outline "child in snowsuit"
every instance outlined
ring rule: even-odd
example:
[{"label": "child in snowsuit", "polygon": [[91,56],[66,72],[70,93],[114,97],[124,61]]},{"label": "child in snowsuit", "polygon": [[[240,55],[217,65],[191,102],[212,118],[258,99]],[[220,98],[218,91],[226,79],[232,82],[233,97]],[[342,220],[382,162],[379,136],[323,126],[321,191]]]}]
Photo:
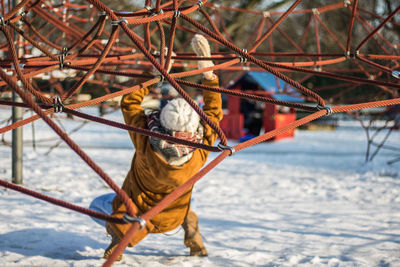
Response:
[{"label": "child in snowsuit", "polygon": [[[170,143],[165,141],[133,132],[129,133],[136,150],[131,165],[122,187],[132,200],[138,211],[138,216],[152,208],[176,188],[181,185],[198,172],[205,163],[209,154],[207,151]],[[160,112],[154,112],[146,116],[141,104],[143,97],[149,93],[149,88],[143,88],[135,92],[126,95],[122,98],[121,107],[126,124],[142,128],[146,128],[163,133],[212,146],[218,136],[207,124],[200,122],[200,117],[184,99],[178,98],[167,103]],[[197,216],[190,208],[190,202],[192,189],[189,189],[165,209],[150,220],[130,241],[129,246],[134,246],[149,233],[162,233],[170,231],[181,225],[185,231],[184,244],[189,247],[191,256],[207,256],[207,251],[202,242],[198,224]],[[218,124],[223,115],[221,98],[219,93],[204,91],[203,95],[204,103],[203,110],[214,123]],[[105,251],[104,258],[108,258],[121,239],[130,228],[130,224],[118,224],[106,223],[107,232],[113,237],[111,244]],[[192,47],[198,56],[210,57],[210,48],[207,40],[202,35],[195,35],[192,41]],[[121,218],[126,212],[126,208],[119,198],[115,197],[113,201],[113,216]],[[203,73],[203,84],[212,87],[218,87],[218,77],[211,71]],[[199,68],[209,67],[214,64],[210,61],[198,61]]]}]

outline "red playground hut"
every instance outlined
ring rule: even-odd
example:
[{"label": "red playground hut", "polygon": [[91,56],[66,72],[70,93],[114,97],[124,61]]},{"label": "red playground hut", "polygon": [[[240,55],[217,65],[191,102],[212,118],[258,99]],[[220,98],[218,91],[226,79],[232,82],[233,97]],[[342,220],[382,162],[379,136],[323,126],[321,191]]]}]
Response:
[{"label": "red playground hut", "polygon": [[[296,120],[296,114],[294,109],[282,106],[231,96],[224,95],[225,112],[224,117],[220,124],[222,129],[229,139],[239,140],[244,141],[259,135],[263,132],[267,132],[283,126]],[[282,80],[267,72],[252,71],[248,71],[235,82],[230,88],[234,90],[268,97],[273,99],[290,102],[304,102],[304,98],[292,87]],[[290,131],[277,136],[272,140],[277,140],[294,136],[294,131]]]}]

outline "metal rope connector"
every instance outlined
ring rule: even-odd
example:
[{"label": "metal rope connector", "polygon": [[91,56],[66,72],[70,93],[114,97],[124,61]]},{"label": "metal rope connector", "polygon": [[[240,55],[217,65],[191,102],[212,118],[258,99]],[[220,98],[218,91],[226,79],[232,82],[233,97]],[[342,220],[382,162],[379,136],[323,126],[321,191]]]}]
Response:
[{"label": "metal rope connector", "polygon": [[271,17],[271,13],[268,11],[263,11],[263,17],[266,18],[270,18]]},{"label": "metal rope connector", "polygon": [[59,68],[62,69],[64,68],[64,64],[65,56],[63,53],[62,55],[58,56],[59,62]]},{"label": "metal rope connector", "polygon": [[125,213],[122,218],[123,220],[124,221],[128,223],[132,223],[137,222],[139,223],[139,230],[143,229],[146,225],[147,224],[145,220],[143,218],[139,217],[133,217],[129,215],[126,213]]},{"label": "metal rope connector", "polygon": [[71,62],[64,63],[65,59],[68,54],[68,49],[67,47],[63,47],[62,49],[62,53],[58,58],[60,62],[59,63],[59,68],[62,69],[64,68],[64,65],[69,65],[70,63]]},{"label": "metal rope connector", "polygon": [[314,15],[319,15],[320,13],[318,9],[317,8],[313,8],[312,11]]},{"label": "metal rope connector", "polygon": [[118,25],[122,22],[126,22],[124,23],[128,24],[128,21],[126,19],[122,18],[123,19],[115,20],[111,21],[111,25],[113,26],[117,26]]},{"label": "metal rope connector", "polygon": [[164,75],[160,74],[155,77],[160,77],[160,81],[157,83],[161,84],[164,83],[165,79]]},{"label": "metal rope connector", "polygon": [[147,11],[151,11],[152,10],[151,6],[146,6],[144,7]]},{"label": "metal rope connector", "polygon": [[107,15],[106,11],[100,11],[98,14],[98,16],[107,16]]},{"label": "metal rope connector", "polygon": [[61,100],[61,97],[59,96],[55,96],[57,97],[53,97],[53,105],[54,111],[55,113],[59,113],[63,111],[64,106]]},{"label": "metal rope connector", "polygon": [[398,71],[392,71],[392,76],[398,79],[400,79],[400,72]]},{"label": "metal rope connector", "polygon": [[176,18],[180,17],[181,13],[179,10],[174,10],[174,15],[172,16]]},{"label": "metal rope connector", "polygon": [[328,112],[324,115],[327,116],[328,116],[332,114],[333,112],[331,108],[326,106],[317,105],[317,109],[320,111],[321,110],[325,110]]},{"label": "metal rope connector", "polygon": [[4,27],[6,24],[7,23],[1,15],[0,17],[0,26]]},{"label": "metal rope connector", "polygon": [[[247,62],[247,58],[244,57],[240,55],[239,58],[240,56],[240,62],[242,63],[246,63]],[[243,49],[241,50],[245,53],[247,53],[247,49]]]},{"label": "metal rope connector", "polygon": [[314,71],[321,72],[322,70],[321,66],[319,65],[314,67]]},{"label": "metal rope connector", "polygon": [[227,150],[228,150],[230,151],[230,155],[228,156],[231,156],[236,152],[234,148],[235,147],[224,145],[221,143],[219,143],[217,147],[222,151]]},{"label": "metal rope connector", "polygon": [[344,0],[344,6],[346,7],[351,4],[351,1],[349,0]]},{"label": "metal rope connector", "polygon": [[200,0],[197,2],[197,6],[198,4],[200,9],[201,8],[205,5],[204,4],[202,0]]},{"label": "metal rope connector", "polygon": [[26,11],[23,11],[18,15],[22,18],[20,19],[24,19],[24,18],[26,15],[27,14]]},{"label": "metal rope connector", "polygon": [[358,50],[352,53],[351,51],[346,51],[345,54],[346,58],[349,59],[351,58],[354,59],[359,55],[359,51]]},{"label": "metal rope connector", "polygon": [[150,17],[151,16],[152,17],[158,15],[160,15],[164,13],[163,9],[159,9],[161,10],[157,13],[155,12],[151,13]]}]

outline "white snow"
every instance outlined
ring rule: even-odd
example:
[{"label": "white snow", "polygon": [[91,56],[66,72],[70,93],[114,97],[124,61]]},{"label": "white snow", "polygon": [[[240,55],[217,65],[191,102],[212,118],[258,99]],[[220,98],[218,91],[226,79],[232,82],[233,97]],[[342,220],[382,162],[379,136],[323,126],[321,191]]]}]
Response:
[{"label": "white snow", "polygon": [[[170,232],[170,236],[160,234],[150,235],[135,247],[125,251],[123,260],[113,266],[400,266],[400,162],[388,166],[386,162],[399,156],[399,152],[381,151],[372,163],[364,163],[366,140],[363,130],[359,127],[340,127],[335,131],[296,131],[296,137],[273,143],[264,143],[239,152],[225,160],[195,185],[193,196],[193,207],[200,219],[200,226],[209,254],[206,258],[188,257],[189,251],[183,244],[183,230]],[[102,256],[111,239],[105,235],[105,230],[89,217],[1,187],[0,196],[0,266],[101,266],[104,262]],[[63,145],[46,154],[54,141],[37,144],[36,152],[29,143],[24,148],[24,187],[85,207],[96,197],[111,191],[99,177],[70,149]],[[134,151],[126,131],[91,122],[71,136],[84,150],[117,184],[121,185],[130,165]],[[0,148],[0,179],[11,181],[11,148],[2,144]],[[36,139],[52,138],[56,136],[42,121],[35,121]],[[82,122],[60,119],[67,132],[78,126]],[[391,134],[388,145],[400,147],[400,131]],[[32,139],[31,124],[24,127],[25,140]],[[106,117],[121,122],[122,116],[118,111]],[[0,110],[0,121],[12,113],[8,110]],[[11,133],[6,133],[4,139],[11,140]],[[210,160],[217,155],[212,153]]]}]

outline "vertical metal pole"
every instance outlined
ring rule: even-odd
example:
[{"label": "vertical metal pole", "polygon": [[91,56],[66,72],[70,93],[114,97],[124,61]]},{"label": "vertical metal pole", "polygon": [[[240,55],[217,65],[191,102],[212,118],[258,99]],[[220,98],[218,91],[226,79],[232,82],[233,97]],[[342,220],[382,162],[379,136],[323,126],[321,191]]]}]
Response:
[{"label": "vertical metal pole", "polygon": [[[12,131],[12,182],[16,184],[22,184],[23,180],[23,171],[22,173],[23,167],[23,142],[22,138],[23,132],[22,126],[13,130]],[[12,107],[12,119],[13,123],[18,121],[22,119],[23,115],[23,109],[19,107]],[[13,101],[18,102],[22,102],[21,98],[14,92],[12,97]]]},{"label": "vertical metal pole", "polygon": [[[23,131],[22,126],[12,130],[12,182],[16,184],[22,184],[23,180]],[[14,123],[18,121],[23,119],[23,108],[19,107],[12,107],[12,122]],[[22,49],[19,46],[19,39],[18,34],[14,33],[14,39],[17,51],[19,56],[23,54],[23,46]],[[13,90],[12,95],[12,100],[16,102],[23,102],[19,95],[17,95]],[[13,0],[13,8],[18,4],[20,0]],[[17,84],[22,87],[22,83],[20,82]]]}]

